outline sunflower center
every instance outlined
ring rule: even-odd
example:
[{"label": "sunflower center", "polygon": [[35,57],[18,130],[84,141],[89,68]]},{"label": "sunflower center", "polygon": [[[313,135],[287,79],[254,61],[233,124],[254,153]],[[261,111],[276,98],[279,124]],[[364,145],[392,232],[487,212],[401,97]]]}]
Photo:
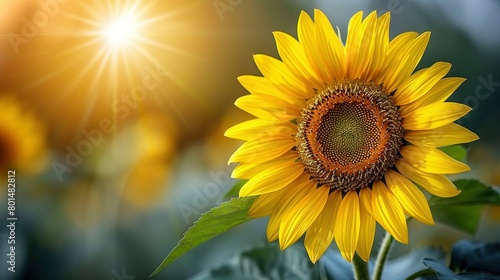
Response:
[{"label": "sunflower center", "polygon": [[312,98],[308,102],[298,122],[297,147],[301,160],[313,178],[317,180],[319,184],[326,185],[332,189],[345,191],[359,189],[367,186],[376,180],[381,179],[385,172],[392,166],[398,157],[399,149],[402,144],[403,130],[397,107],[390,96],[379,86],[372,83],[367,83],[355,80],[342,82],[332,85],[320,91]]},{"label": "sunflower center", "polygon": [[356,103],[340,103],[335,106],[326,113],[321,119],[317,132],[316,139],[317,143],[325,156],[331,161],[335,161],[345,166],[354,164],[369,159],[372,153],[375,152],[380,141],[380,131],[377,126],[376,117],[372,111],[362,104]]}]

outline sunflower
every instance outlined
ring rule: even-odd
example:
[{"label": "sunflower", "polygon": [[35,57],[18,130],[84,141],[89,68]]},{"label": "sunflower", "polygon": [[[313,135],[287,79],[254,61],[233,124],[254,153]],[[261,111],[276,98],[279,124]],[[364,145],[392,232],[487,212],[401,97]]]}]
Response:
[{"label": "sunflower", "polygon": [[34,115],[26,111],[12,95],[5,95],[0,98],[0,156],[0,170],[3,172],[7,170],[18,169],[32,173],[40,171],[43,167],[44,161],[44,156],[46,152],[45,147],[45,135],[41,124]]},{"label": "sunflower", "polygon": [[228,162],[239,162],[232,174],[233,178],[250,179],[240,190],[239,196],[258,196],[248,212],[251,217],[270,216],[267,229],[267,237],[270,242],[278,239],[282,251],[305,234],[304,245],[312,262],[316,262],[334,239],[343,257],[351,262],[355,252],[364,260],[368,261],[373,242],[377,222],[399,242],[408,243],[406,216],[410,216],[426,224],[434,223],[426,197],[417,185],[434,195],[447,198],[461,193],[445,175],[467,171],[469,167],[445,154],[437,147],[474,141],[478,136],[454,122],[472,109],[464,105],[445,101],[465,79],[456,77],[444,78],[452,65],[445,62],[438,62],[431,66],[413,73],[429,41],[430,33],[406,32],[389,41],[390,13],[379,16],[374,11],[364,19],[360,11],[350,19],[345,45],[336,33],[324,13],[314,10],[314,21],[304,11],[300,14],[298,25],[298,40],[283,32],[273,32],[281,60],[264,55],[255,55],[254,60],[263,77],[242,76],[237,79],[251,94],[238,98],[234,105],[256,117],[227,129],[225,136],[246,141],[230,158]]}]

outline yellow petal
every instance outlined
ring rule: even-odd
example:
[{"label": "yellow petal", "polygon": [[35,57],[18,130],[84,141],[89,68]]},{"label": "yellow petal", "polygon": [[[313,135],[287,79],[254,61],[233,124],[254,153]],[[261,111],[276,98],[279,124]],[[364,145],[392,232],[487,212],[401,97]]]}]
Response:
[{"label": "yellow petal", "polygon": [[377,16],[375,11],[368,15],[368,17],[363,21],[361,21],[362,16],[362,12],[359,12],[352,17],[349,23],[346,45],[347,61],[347,69],[348,77],[352,79],[366,79],[369,73],[367,71],[370,67],[372,61],[375,45],[375,41],[374,37],[377,35],[375,31],[377,27]]},{"label": "yellow petal", "polygon": [[388,52],[389,40],[389,32],[390,14],[391,13],[387,12],[376,20],[376,26],[374,32],[372,36],[373,56],[369,68],[367,69],[365,79],[368,81],[374,80],[380,74],[383,69]]},{"label": "yellow petal", "polygon": [[292,136],[284,134],[277,134],[262,137],[249,141],[243,144],[237,149],[229,159],[228,163],[235,162],[252,162],[256,163],[269,161],[278,157],[284,154],[288,151],[295,146],[296,142]]},{"label": "yellow petal", "polygon": [[256,218],[266,216],[271,214],[275,207],[278,203],[282,196],[286,194],[288,190],[284,187],[283,189],[273,192],[267,194],[263,194],[258,197],[253,203],[248,212],[249,217]]},{"label": "yellow petal", "polygon": [[340,191],[336,191],[330,194],[323,210],[306,232],[304,243],[308,254],[311,261],[314,263],[321,257],[330,245],[333,240],[335,222],[339,207],[342,200],[342,195]]},{"label": "yellow petal", "polygon": [[451,63],[438,62],[430,67],[418,71],[405,81],[404,81],[394,94],[395,102],[398,106],[405,105],[410,103],[416,100],[427,93],[432,87],[448,73],[451,67]]},{"label": "yellow petal", "polygon": [[403,51],[405,49],[420,35],[416,32],[405,32],[398,35],[392,40],[389,42],[388,51],[388,56],[391,60],[390,61],[386,61],[386,65],[388,66],[392,64],[393,60],[397,60],[396,59]]},{"label": "yellow petal", "polygon": [[363,187],[359,192],[360,203],[362,203],[364,207],[364,208],[369,214],[373,216],[373,213],[371,205],[372,204],[371,201],[372,192],[370,188],[366,187]]},{"label": "yellow petal", "polygon": [[407,47],[419,34],[415,32],[405,32],[396,36],[393,40],[389,42],[388,49],[386,53],[386,57],[384,60],[384,64],[379,74],[373,77],[374,82],[381,84],[386,83],[386,80],[394,73],[387,69],[396,69],[393,67],[397,66],[399,54],[401,53],[403,49]]},{"label": "yellow petal", "polygon": [[[362,33],[363,13],[363,11],[359,11],[354,15],[351,18],[348,24],[348,29],[346,41],[346,53],[349,57],[350,53],[352,53],[357,51],[359,43],[360,38],[359,34]],[[349,50],[351,47],[352,44],[352,50]]]},{"label": "yellow petal", "polygon": [[248,92],[253,93],[258,93],[265,94],[276,90],[272,84],[264,77],[255,76],[251,75],[244,75],[237,78],[240,83]]},{"label": "yellow petal", "polygon": [[297,119],[300,115],[303,106],[293,105],[279,98],[271,96],[259,94],[252,94],[243,96],[237,99],[234,104],[239,108],[259,118],[269,120],[276,120],[287,121]]},{"label": "yellow petal", "polygon": [[405,244],[408,244],[408,231],[404,212],[402,207],[398,200],[385,185],[384,183],[378,180],[373,183],[372,192],[372,208],[374,216],[378,223],[398,241]]},{"label": "yellow petal", "polygon": [[395,164],[399,172],[417,184],[422,187],[430,193],[437,196],[444,197],[452,197],[458,195],[460,191],[445,175],[437,174],[432,174],[421,171],[415,168],[409,163],[403,159],[398,159]]},{"label": "yellow petal", "polygon": [[239,195],[240,197],[251,196],[259,195],[276,191],[284,187],[293,181],[298,177],[304,172],[304,167],[302,163],[298,162],[291,163],[287,162],[280,165],[277,165],[271,168],[260,173],[249,180],[240,190]]},{"label": "yellow petal", "polygon": [[284,250],[298,240],[314,221],[323,210],[328,198],[329,188],[324,186],[322,186],[310,192],[303,198],[289,209],[281,221],[279,232],[279,239],[280,249]]},{"label": "yellow petal", "polygon": [[298,159],[298,155],[296,151],[290,151],[272,160],[265,162],[256,162],[258,163],[251,162],[247,162],[241,163],[235,167],[232,173],[233,178],[245,179],[249,179],[266,170],[273,168],[278,165],[285,163],[293,163]]},{"label": "yellow petal", "polygon": [[254,119],[245,121],[234,126],[225,131],[224,136],[235,139],[243,140],[247,141],[267,135],[278,134],[292,134],[296,133],[296,129],[294,125],[287,121],[283,122],[266,120],[260,119]]},{"label": "yellow petal", "polygon": [[444,102],[465,80],[464,78],[451,77],[442,79],[433,86],[430,91],[425,94],[415,101],[411,103],[406,106],[402,106],[400,112],[401,117],[405,118],[411,113],[417,109],[434,103]]},{"label": "yellow petal", "polygon": [[309,193],[315,190],[317,183],[313,180],[307,180],[306,175],[303,175],[286,187],[287,192],[282,197],[274,208],[269,220],[266,232],[268,241],[270,242],[278,239],[279,230],[281,222],[284,217],[294,205],[295,205]]},{"label": "yellow petal", "polygon": [[292,96],[296,94],[308,99],[309,93],[313,90],[303,82],[296,77],[283,62],[269,56],[265,55],[261,55],[257,54],[259,55],[254,55],[254,60],[260,72],[272,83],[281,91],[284,91],[284,94],[288,94]]},{"label": "yellow petal", "polygon": [[462,143],[466,143],[474,141],[480,138],[476,134],[463,127],[459,125],[454,123],[450,123],[450,124],[437,128],[429,130],[409,130],[405,131],[404,135],[404,139],[413,144],[419,146],[436,147],[447,146]]},{"label": "yellow petal", "polygon": [[389,46],[389,50],[388,55],[393,59],[399,55],[397,54],[401,54],[403,50],[407,48],[419,35],[417,32],[405,32],[396,36],[394,39],[390,41]]},{"label": "yellow petal", "polygon": [[317,45],[318,58],[321,63],[317,65],[326,71],[328,78],[325,83],[329,84],[335,81],[339,81],[343,80],[346,74],[346,64],[345,49],[340,39],[334,31],[330,22],[327,17],[322,11],[315,9],[314,12],[315,26],[315,30]]},{"label": "yellow petal", "polygon": [[433,225],[434,221],[427,201],[424,195],[409,179],[395,171],[389,169],[384,175],[387,186],[396,197],[407,214],[426,224]]},{"label": "yellow petal", "polygon": [[278,52],[282,60],[285,64],[296,77],[307,82],[312,84],[316,88],[323,86],[318,75],[309,63],[305,54],[303,46],[296,40],[291,36],[285,33],[281,32],[273,32],[275,39]]},{"label": "yellow petal", "polygon": [[349,191],[344,197],[339,207],[334,230],[335,239],[339,249],[343,257],[350,262],[352,259],[358,243],[360,231],[360,212],[359,199],[356,191]]},{"label": "yellow petal", "polygon": [[296,99],[300,99],[304,97],[300,92],[296,92],[284,91],[281,89],[279,89],[265,77],[261,77],[249,75],[239,76],[238,80],[245,89],[251,93],[256,94],[261,94],[273,96],[284,100],[290,103],[294,104]]},{"label": "yellow petal", "polygon": [[317,43],[315,31],[315,25],[313,21],[309,15],[305,11],[301,11],[299,18],[297,29],[298,39],[303,48],[306,57],[310,65],[319,76],[320,80],[326,83],[329,80],[328,75],[328,70],[325,66],[328,61],[324,59],[321,55],[320,50]]},{"label": "yellow petal", "polygon": [[301,44],[306,45],[308,45],[314,43],[315,39],[314,28],[314,23],[310,16],[304,11],[301,11],[298,22],[297,26],[297,30],[298,40]]},{"label": "yellow petal", "polygon": [[391,92],[397,89],[405,80],[409,78],[411,74],[419,62],[427,46],[430,36],[430,32],[425,32],[409,43],[405,40],[412,37],[414,33],[410,33],[406,35],[399,40],[394,43],[390,43],[389,48],[388,61],[381,74],[382,78],[381,79],[387,92]]},{"label": "yellow petal", "polygon": [[414,167],[422,171],[430,173],[439,174],[452,174],[464,172],[471,169],[465,164],[452,158],[442,151],[436,148],[430,147],[423,147],[411,145],[408,145],[401,147],[400,152],[403,158],[407,161]]},{"label": "yellow petal", "polygon": [[[368,262],[370,255],[374,239],[376,227],[375,220],[371,214],[371,210],[369,212],[365,205],[371,209],[371,191],[369,192],[363,192],[365,194],[361,196],[362,192],[360,191],[360,231],[359,240],[357,245],[356,250],[358,254],[364,261]],[[362,189],[370,190],[370,189],[366,187]]]},{"label": "yellow petal", "polygon": [[467,106],[462,104],[449,102],[443,103],[434,103],[421,108],[419,108],[414,111],[405,118],[403,119],[402,124],[405,129],[414,130],[423,130],[437,128],[446,125],[455,121],[468,113],[472,109]]}]

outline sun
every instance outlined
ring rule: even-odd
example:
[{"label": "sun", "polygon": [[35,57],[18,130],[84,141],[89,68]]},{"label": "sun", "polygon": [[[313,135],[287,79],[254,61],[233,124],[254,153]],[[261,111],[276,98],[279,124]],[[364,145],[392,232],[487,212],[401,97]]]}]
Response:
[{"label": "sun", "polygon": [[103,35],[109,47],[120,47],[128,45],[133,42],[135,38],[139,37],[138,30],[138,24],[136,19],[133,15],[129,14],[125,14],[111,21],[109,25],[105,26],[103,31]]}]

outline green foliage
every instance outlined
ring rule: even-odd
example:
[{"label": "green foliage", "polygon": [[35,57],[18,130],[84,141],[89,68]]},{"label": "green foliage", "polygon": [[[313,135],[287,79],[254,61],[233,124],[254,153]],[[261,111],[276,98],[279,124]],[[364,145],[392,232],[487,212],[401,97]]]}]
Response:
[{"label": "green foliage", "polygon": [[484,243],[476,241],[463,240],[454,245],[452,252],[452,254],[450,266],[448,267],[442,263],[431,258],[423,258],[422,263],[434,272],[437,277],[441,280],[454,279],[465,279],[476,280],[483,279],[487,280],[500,279],[500,268],[497,266],[500,261],[500,243]]},{"label": "green foliage", "polygon": [[204,271],[193,277],[193,280],[222,280],[247,279],[320,279],[319,265],[313,265],[310,261],[302,245],[294,245],[288,248],[284,251],[280,251],[279,246],[275,243],[269,243],[264,245],[254,247],[241,253],[217,267]]},{"label": "green foliage", "polygon": [[232,228],[249,220],[248,214],[248,210],[256,197],[245,197],[243,198],[235,198],[223,203],[203,214],[184,235],[177,245],[167,256],[153,273],[148,277],[151,277],[157,274],[172,262],[192,249],[209,240],[227,231]]},{"label": "green foliage", "polygon": [[450,145],[452,146],[448,146],[440,148],[441,150],[453,158],[459,161],[464,162],[466,161],[467,154],[467,150],[464,146],[460,145]]},{"label": "green foliage", "polygon": [[462,191],[458,196],[450,198],[432,197],[429,202],[434,219],[438,222],[449,225],[453,227],[471,234],[475,232],[479,224],[482,207],[485,204],[500,205],[500,194],[490,187],[487,186],[476,180],[464,179],[455,181],[454,184]]}]

